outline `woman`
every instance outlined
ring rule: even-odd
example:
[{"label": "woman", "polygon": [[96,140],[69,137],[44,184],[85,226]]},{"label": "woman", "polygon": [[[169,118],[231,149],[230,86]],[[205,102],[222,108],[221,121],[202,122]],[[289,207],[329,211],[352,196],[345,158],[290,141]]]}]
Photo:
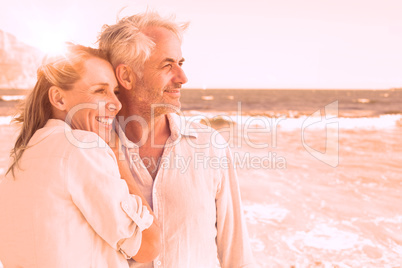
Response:
[{"label": "woman", "polygon": [[[112,121],[122,106],[117,98],[118,86],[112,68],[101,51],[76,45],[70,45],[65,55],[53,59],[39,68],[37,84],[27,99],[24,109],[17,121],[22,123],[21,130],[11,154],[13,160],[5,178],[0,184],[0,261],[6,267],[128,267],[127,259],[132,258],[137,261],[144,262],[150,261],[158,255],[159,237],[159,230],[148,209],[142,203],[141,193],[134,187],[134,195],[130,195],[126,182],[121,179],[114,151],[107,145],[112,133]],[[118,163],[125,175],[129,174],[122,163]]]}]

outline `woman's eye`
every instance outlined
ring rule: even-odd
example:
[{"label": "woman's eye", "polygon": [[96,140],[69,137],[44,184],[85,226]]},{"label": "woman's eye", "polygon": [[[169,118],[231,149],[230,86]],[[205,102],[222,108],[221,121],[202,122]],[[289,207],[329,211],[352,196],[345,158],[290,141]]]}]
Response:
[{"label": "woman's eye", "polygon": [[99,89],[95,90],[95,93],[104,93],[105,91],[105,89],[101,88],[103,89]]},{"label": "woman's eye", "polygon": [[119,95],[120,91],[118,90],[114,91],[115,96],[116,95]]}]

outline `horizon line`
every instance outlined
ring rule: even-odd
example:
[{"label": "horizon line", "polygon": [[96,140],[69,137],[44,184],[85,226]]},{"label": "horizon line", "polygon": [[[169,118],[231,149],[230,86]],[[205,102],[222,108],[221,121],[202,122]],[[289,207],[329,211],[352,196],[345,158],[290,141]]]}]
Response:
[{"label": "horizon line", "polygon": [[398,90],[402,90],[402,88],[395,88],[397,87],[389,88],[257,88],[259,87],[251,88],[240,88],[234,87],[236,88],[222,87],[216,87],[206,88],[198,87],[200,88],[194,87],[189,88],[183,87],[182,86],[182,90],[233,90],[392,90],[390,91]]},{"label": "horizon line", "polygon": [[[213,90],[335,90],[333,91],[342,90],[371,90],[394,91],[398,91],[402,90],[402,87],[382,88],[261,88],[257,87],[243,88],[236,87],[232,88],[226,87],[216,87],[206,88],[198,87],[200,88],[194,87],[187,88],[185,87],[180,88],[183,90],[206,90],[204,91]],[[34,88],[11,88],[1,87],[0,85],[0,91],[13,90],[28,91],[30,91]]]}]

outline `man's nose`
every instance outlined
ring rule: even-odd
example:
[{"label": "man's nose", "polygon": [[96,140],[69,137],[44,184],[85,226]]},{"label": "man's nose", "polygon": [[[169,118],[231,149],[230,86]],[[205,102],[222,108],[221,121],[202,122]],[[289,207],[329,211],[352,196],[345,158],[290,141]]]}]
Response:
[{"label": "man's nose", "polygon": [[177,70],[174,77],[174,81],[175,83],[184,84],[188,82],[188,79],[184,71],[181,67],[176,68],[176,70]]}]

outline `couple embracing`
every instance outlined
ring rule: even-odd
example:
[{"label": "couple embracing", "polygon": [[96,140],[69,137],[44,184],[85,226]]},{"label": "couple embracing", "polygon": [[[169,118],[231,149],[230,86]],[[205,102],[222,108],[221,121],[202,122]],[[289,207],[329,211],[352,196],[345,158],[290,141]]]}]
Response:
[{"label": "couple embracing", "polygon": [[[117,24],[104,26],[99,38],[99,50],[76,45],[69,45],[65,54],[47,59],[38,70],[38,79],[34,89],[27,98],[20,115],[16,119],[22,127],[11,154],[11,163],[6,176],[0,183],[0,260],[5,267],[127,267],[206,268],[219,266],[227,268],[254,267],[246,227],[242,213],[239,188],[235,170],[228,146],[211,146],[212,130],[195,123],[185,124],[177,113],[180,109],[180,89],[188,80],[182,68],[184,60],[181,50],[182,35],[187,25],[177,23],[171,18],[163,18],[153,11],[122,18]],[[195,164],[195,154],[208,158],[216,158],[227,165],[218,169]],[[163,162],[183,156],[190,163],[184,171]],[[227,144],[219,135],[220,144]]]}]

